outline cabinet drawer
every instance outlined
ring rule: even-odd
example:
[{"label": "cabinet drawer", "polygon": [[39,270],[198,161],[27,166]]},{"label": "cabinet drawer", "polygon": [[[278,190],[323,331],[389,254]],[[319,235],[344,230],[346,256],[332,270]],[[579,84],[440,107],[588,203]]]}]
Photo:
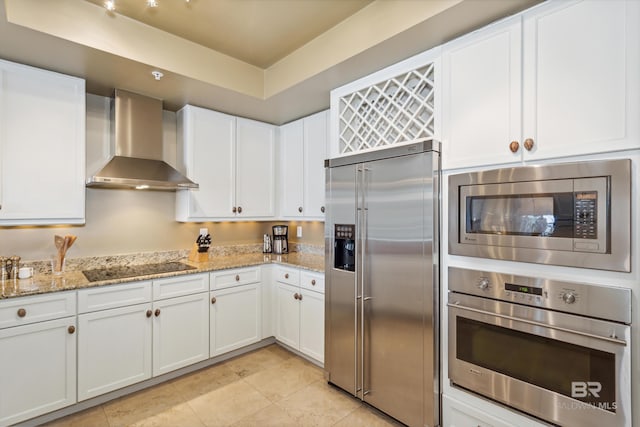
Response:
[{"label": "cabinet drawer", "polygon": [[324,275],[320,273],[315,273],[303,271],[301,272],[300,285],[302,288],[322,293],[324,293],[324,287],[325,289],[324,280]]},{"label": "cabinet drawer", "polygon": [[261,282],[261,267],[256,267],[254,268],[250,268],[227,270],[211,273],[211,290],[216,290],[226,288],[253,283]]},{"label": "cabinet drawer", "polygon": [[15,326],[76,315],[76,294],[74,290],[73,292],[57,292],[45,295],[32,296],[28,297],[11,298],[0,302],[0,329]]},{"label": "cabinet drawer", "polygon": [[153,299],[156,300],[192,294],[209,291],[209,276],[205,273],[203,274],[198,274],[181,276],[155,280],[153,282]]},{"label": "cabinet drawer", "polygon": [[275,280],[284,283],[299,286],[300,282],[300,273],[298,269],[279,266],[275,268]]},{"label": "cabinet drawer", "polygon": [[121,307],[143,303],[151,301],[152,281],[143,281],[118,285],[98,287],[94,288],[78,290],[78,313],[84,313],[119,307]]}]

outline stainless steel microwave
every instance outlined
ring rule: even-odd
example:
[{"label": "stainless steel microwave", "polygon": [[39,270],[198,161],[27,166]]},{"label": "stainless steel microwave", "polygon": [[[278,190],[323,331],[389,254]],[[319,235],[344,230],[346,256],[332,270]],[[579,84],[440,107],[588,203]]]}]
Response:
[{"label": "stainless steel microwave", "polygon": [[449,176],[449,254],[546,264],[629,272],[631,267],[631,161],[627,159],[517,167],[458,174]]}]

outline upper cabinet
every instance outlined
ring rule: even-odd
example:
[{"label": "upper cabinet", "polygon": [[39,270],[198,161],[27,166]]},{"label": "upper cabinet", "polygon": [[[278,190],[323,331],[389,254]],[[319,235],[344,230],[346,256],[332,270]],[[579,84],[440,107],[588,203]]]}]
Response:
[{"label": "upper cabinet", "polygon": [[85,220],[85,82],[81,79],[0,60],[0,225],[82,224]]},{"label": "upper cabinet", "polygon": [[325,180],[324,161],[327,155],[328,111],[323,111],[280,127],[280,213],[282,217],[300,219],[324,219]]},{"label": "upper cabinet", "polygon": [[275,128],[268,124],[240,118],[197,107],[187,105],[177,113],[178,164],[188,177],[201,187],[197,190],[181,190],[176,193],[176,220],[181,221],[205,221],[223,219],[258,219],[275,215],[274,203],[275,181],[274,175],[275,137]]},{"label": "upper cabinet", "polygon": [[444,92],[443,97],[443,165],[445,169],[513,162],[639,148],[640,83],[637,77],[640,73],[640,2],[629,0],[615,2],[595,1],[548,2],[514,18],[508,19],[447,44],[443,49]]}]

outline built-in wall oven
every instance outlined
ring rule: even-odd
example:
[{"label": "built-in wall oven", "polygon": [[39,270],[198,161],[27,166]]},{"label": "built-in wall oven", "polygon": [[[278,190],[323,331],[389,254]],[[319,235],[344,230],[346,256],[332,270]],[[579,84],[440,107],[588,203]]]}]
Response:
[{"label": "built-in wall oven", "polygon": [[449,254],[629,272],[631,267],[630,240],[631,161],[627,159],[517,167],[451,175],[449,179]]},{"label": "built-in wall oven", "polygon": [[448,271],[449,283],[448,314],[449,318],[448,353],[449,378],[453,384],[499,402],[550,423],[563,426],[600,427],[631,426],[631,289],[559,281],[450,267]]}]

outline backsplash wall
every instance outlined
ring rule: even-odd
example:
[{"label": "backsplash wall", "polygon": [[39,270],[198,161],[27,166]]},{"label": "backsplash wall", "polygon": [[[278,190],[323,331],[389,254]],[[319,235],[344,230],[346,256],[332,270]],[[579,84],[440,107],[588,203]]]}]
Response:
[{"label": "backsplash wall", "polygon": [[[37,260],[46,259],[55,252],[54,235],[75,234],[78,239],[68,253],[69,258],[156,251],[189,249],[195,241],[201,227],[207,227],[213,238],[213,246],[252,243],[260,243],[264,233],[271,233],[271,226],[288,222],[254,222],[181,223],[175,222],[175,193],[171,192],[101,189],[86,189],[86,224],[79,226],[0,227],[0,256],[19,255],[24,260]],[[109,121],[108,98],[87,95],[87,157],[88,173],[102,165],[101,159],[108,155],[109,133]],[[306,244],[323,245],[323,222],[297,222],[289,224],[290,241]],[[175,113],[165,111],[165,138],[164,143],[165,161],[175,165]],[[295,238],[296,225],[303,226],[303,238]]]}]

